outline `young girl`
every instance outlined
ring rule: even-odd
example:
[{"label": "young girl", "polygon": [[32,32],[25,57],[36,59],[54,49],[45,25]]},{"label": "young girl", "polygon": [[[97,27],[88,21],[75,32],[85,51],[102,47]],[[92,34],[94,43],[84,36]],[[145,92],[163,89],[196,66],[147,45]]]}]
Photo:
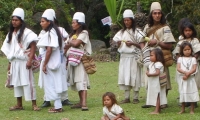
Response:
[{"label": "young girl", "polygon": [[150,54],[150,58],[151,64],[150,64],[146,73],[146,74],[148,77],[148,85],[147,96],[146,105],[149,105],[156,106],[155,110],[150,114],[159,114],[160,112],[160,105],[164,105],[167,104],[166,91],[166,86],[160,86],[159,77],[160,74],[163,73],[164,69],[163,63],[164,65],[164,59],[163,54],[161,50],[162,49],[157,48],[155,49],[153,49]]},{"label": "young girl", "polygon": [[103,120],[130,120],[127,116],[126,118],[122,108],[118,105],[117,106],[117,101],[115,95],[111,92],[106,92],[102,97],[103,107],[104,105],[103,110],[103,112],[104,116],[100,119]]},{"label": "young girl", "polygon": [[195,57],[193,57],[192,52],[193,52],[191,44],[188,42],[186,41],[182,43],[180,47],[180,56],[182,56],[178,58],[177,66],[177,70],[179,73],[179,87],[180,97],[180,101],[182,104],[182,108],[179,114],[183,114],[181,113],[185,112],[185,102],[191,102],[190,113],[190,114],[194,114],[194,102],[200,101],[199,100],[199,98],[197,86],[195,80],[195,75],[197,66],[197,62]]}]

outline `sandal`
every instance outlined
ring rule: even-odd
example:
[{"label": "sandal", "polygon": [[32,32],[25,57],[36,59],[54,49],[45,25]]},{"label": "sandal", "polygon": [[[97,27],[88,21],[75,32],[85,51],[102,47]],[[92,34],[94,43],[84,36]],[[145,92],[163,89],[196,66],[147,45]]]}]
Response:
[{"label": "sandal", "polygon": [[37,105],[33,105],[32,107],[33,111],[40,111],[41,110]]},{"label": "sandal", "polygon": [[51,108],[47,111],[50,113],[58,113],[63,112],[63,109],[62,108],[58,109]]},{"label": "sandal", "polygon": [[82,107],[80,103],[76,103],[78,104],[73,104],[75,105],[71,106],[71,109],[75,109],[80,108]]},{"label": "sandal", "polygon": [[9,110],[10,111],[23,110],[25,109],[21,106],[22,107],[15,105],[17,106],[10,107]]},{"label": "sandal", "polygon": [[88,111],[89,110],[88,107],[84,106],[85,107],[81,107],[82,111]]}]

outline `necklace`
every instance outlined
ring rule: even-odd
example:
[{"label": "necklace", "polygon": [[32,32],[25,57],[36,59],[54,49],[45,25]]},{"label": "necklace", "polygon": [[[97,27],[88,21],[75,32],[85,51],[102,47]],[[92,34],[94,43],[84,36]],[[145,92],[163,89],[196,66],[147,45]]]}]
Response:
[{"label": "necklace", "polygon": [[[189,68],[191,65],[192,61],[192,57],[189,57],[188,61],[187,59],[183,59],[183,56],[182,58],[182,63],[184,67],[188,70],[189,70]],[[184,63],[185,61],[186,65]],[[184,62],[183,63],[183,61],[184,61]]]}]

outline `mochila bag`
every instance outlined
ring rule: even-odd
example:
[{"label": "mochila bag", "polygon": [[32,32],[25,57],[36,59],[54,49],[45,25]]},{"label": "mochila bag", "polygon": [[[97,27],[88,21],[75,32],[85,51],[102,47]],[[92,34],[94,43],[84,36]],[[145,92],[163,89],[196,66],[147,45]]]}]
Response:
[{"label": "mochila bag", "polygon": [[87,74],[94,74],[97,70],[95,63],[92,57],[85,54],[83,55],[81,60]]},{"label": "mochila bag", "polygon": [[82,56],[83,56],[84,52],[83,50],[76,48],[71,47],[69,51],[68,58],[68,64],[73,65],[71,66],[76,66],[80,64]]},{"label": "mochila bag", "polygon": [[159,78],[160,86],[163,87],[161,86],[166,86],[167,84],[167,77],[166,72],[162,72],[164,73],[160,73]]}]

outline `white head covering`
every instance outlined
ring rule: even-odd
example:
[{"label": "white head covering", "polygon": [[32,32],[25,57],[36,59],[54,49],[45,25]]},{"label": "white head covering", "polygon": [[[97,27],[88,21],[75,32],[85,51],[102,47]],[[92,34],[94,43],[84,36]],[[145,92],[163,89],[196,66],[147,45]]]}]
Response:
[{"label": "white head covering", "polygon": [[73,17],[73,19],[78,20],[78,22],[82,22],[85,23],[85,17],[84,13],[80,12],[76,12]]},{"label": "white head covering", "polygon": [[151,5],[150,13],[151,12],[154,10],[161,10],[161,6],[159,2],[153,2]]},{"label": "white head covering", "polygon": [[42,17],[47,18],[47,20],[49,20],[54,21],[54,17],[53,16],[52,11],[47,9],[47,11],[46,9],[42,15]]},{"label": "white head covering", "polygon": [[46,9],[51,12],[54,18],[56,19],[55,11],[52,9]]},{"label": "white head covering", "polygon": [[13,12],[12,16],[17,16],[21,18],[23,21],[24,19],[24,10],[21,8],[15,8],[15,10]]},{"label": "white head covering", "polygon": [[134,20],[134,15],[132,11],[133,10],[127,9],[126,9],[123,14],[123,18],[133,18]]}]

